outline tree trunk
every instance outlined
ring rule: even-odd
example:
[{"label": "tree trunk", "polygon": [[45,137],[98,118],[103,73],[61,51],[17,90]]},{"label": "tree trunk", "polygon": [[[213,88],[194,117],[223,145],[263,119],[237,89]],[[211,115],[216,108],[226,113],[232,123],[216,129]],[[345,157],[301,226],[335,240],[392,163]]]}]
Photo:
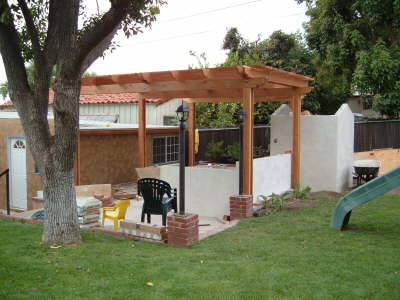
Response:
[{"label": "tree trunk", "polygon": [[62,243],[65,244],[75,244],[80,242],[80,237],[74,183],[73,170],[65,172],[54,170],[52,176],[45,176],[48,177],[44,181],[44,206],[45,216],[43,238],[43,242],[50,245]]}]

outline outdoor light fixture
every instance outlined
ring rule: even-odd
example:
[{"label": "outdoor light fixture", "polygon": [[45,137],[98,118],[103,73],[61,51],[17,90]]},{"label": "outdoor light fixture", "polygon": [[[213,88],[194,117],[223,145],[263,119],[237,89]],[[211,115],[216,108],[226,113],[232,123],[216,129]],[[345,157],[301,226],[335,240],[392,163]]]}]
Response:
[{"label": "outdoor light fixture", "polygon": [[239,165],[239,194],[242,195],[243,193],[243,146],[243,123],[245,119],[246,115],[246,114],[241,108],[238,112],[239,130],[239,142],[240,146]]},{"label": "outdoor light fixture", "polygon": [[186,147],[185,124],[186,120],[187,122],[189,110],[183,105],[183,100],[182,103],[177,109],[176,112],[177,120],[180,122],[179,127],[179,214],[184,216],[185,212],[185,177],[186,155]]},{"label": "outdoor light fixture", "polygon": [[178,121],[182,123],[183,122],[187,121],[189,112],[187,108],[182,104],[177,108],[176,112],[176,116]]},{"label": "outdoor light fixture", "polygon": [[245,118],[246,114],[242,109],[239,109],[238,114],[238,119],[239,123],[243,123]]}]

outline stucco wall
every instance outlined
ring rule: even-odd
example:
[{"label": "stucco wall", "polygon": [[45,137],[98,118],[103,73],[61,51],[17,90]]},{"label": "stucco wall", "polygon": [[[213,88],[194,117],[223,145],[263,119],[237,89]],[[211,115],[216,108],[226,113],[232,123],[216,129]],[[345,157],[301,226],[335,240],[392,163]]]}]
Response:
[{"label": "stucco wall", "polygon": [[[15,118],[0,118],[0,172],[8,168],[8,136],[25,136],[19,119]],[[28,209],[34,209],[31,199],[35,194],[36,196],[36,191],[42,189],[42,185],[41,180],[39,175],[33,174],[34,169],[33,159],[30,151],[27,145],[26,158],[27,180],[27,203]],[[6,209],[6,182],[4,176],[0,178],[0,209]]]},{"label": "stucco wall", "polygon": [[279,194],[286,191],[290,189],[291,181],[291,154],[282,154],[268,157],[265,157],[254,159],[253,164],[253,192],[254,198],[260,195],[270,196],[273,193]]},{"label": "stucco wall", "polygon": [[[349,106],[344,103],[335,115],[311,115],[301,116],[301,168],[300,177],[301,185],[305,186],[309,186],[315,191],[327,190],[332,191],[341,192],[350,182],[354,141],[354,118]],[[271,122],[271,155],[276,155],[292,150],[292,113],[290,109],[287,105],[283,105],[272,115]]]},{"label": "stucco wall", "polygon": [[354,116],[348,105],[342,105],[336,113],[338,130],[337,128],[337,154],[336,187],[336,191],[342,191],[347,187],[351,186],[352,182],[352,167],[353,163],[354,141]]},{"label": "stucco wall", "polygon": [[[197,166],[195,167],[185,167],[185,196],[186,212],[195,213],[205,217],[213,217],[222,219],[224,215],[229,215],[229,197],[238,193],[238,183],[236,168],[232,167],[222,168],[213,168]],[[179,165],[160,166],[160,178],[170,183],[172,187],[176,187],[179,191]]]},{"label": "stucco wall", "polygon": [[164,116],[169,116],[176,117],[176,110],[178,107],[182,103],[182,99],[181,99],[175,98],[177,99],[172,99],[157,106],[155,106],[155,120],[154,120],[156,125],[164,125],[163,120],[164,120]]}]

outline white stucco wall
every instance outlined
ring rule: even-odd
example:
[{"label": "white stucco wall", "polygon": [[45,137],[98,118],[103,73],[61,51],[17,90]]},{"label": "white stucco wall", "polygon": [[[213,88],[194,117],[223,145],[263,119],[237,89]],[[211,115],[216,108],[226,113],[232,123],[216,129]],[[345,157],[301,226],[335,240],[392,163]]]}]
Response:
[{"label": "white stucco wall", "polygon": [[[229,197],[238,193],[238,181],[236,168],[232,167],[218,168],[212,168],[205,166],[198,166],[194,167],[185,167],[185,211],[198,214],[204,217],[212,217],[222,219],[224,215],[229,215]],[[164,180],[170,183],[172,187],[176,187],[178,191],[178,200],[179,198],[179,165],[166,165],[160,167],[160,179]]]},{"label": "white stucco wall", "polygon": [[286,191],[290,189],[291,181],[291,154],[282,154],[268,157],[265,157],[254,159],[253,164],[253,190],[254,200],[260,195],[270,196],[273,193],[279,194]]},{"label": "white stucco wall", "polygon": [[[335,115],[337,117],[338,135],[339,136],[338,141],[337,149],[338,161],[336,174],[337,174],[336,182],[337,184],[337,190],[342,190],[352,185],[352,167],[353,163],[354,141],[354,116],[348,105],[342,105]],[[350,127],[353,130],[349,130]]]},{"label": "white stucco wall", "polygon": [[[350,109],[347,104],[343,104],[335,115],[311,115],[301,116],[301,164],[300,181],[302,186],[310,186],[314,192],[323,190],[341,192],[344,188],[348,186],[351,174],[353,149],[354,145],[354,118]],[[276,155],[292,150],[292,113],[290,109],[287,105],[283,105],[272,115],[271,122],[271,155]]]},{"label": "white stucco wall", "polygon": [[[224,215],[230,215],[229,197],[238,193],[239,180],[238,177],[238,167],[219,167],[195,166],[195,167],[185,167],[185,208],[187,212],[198,214],[203,217],[212,217],[222,219]],[[290,189],[291,177],[291,154],[283,154],[274,156],[254,159],[253,172],[253,193],[255,202],[258,195],[270,195],[273,193],[281,193]],[[179,198],[179,166],[177,164],[160,166],[160,179],[164,180],[170,183],[172,187],[176,187],[178,191],[178,200]]]},{"label": "white stucco wall", "polygon": [[176,110],[182,103],[182,99],[175,98],[156,106],[155,105],[154,113],[155,111],[154,117],[155,125],[165,125],[163,124],[164,118],[164,116],[176,117]]}]

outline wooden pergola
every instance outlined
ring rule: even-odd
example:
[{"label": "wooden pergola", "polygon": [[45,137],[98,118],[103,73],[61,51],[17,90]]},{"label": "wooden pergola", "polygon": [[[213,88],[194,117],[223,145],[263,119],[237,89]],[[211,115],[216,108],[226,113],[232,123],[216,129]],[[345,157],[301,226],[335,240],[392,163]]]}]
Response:
[{"label": "wooden pergola", "polygon": [[215,103],[220,102],[241,102],[246,115],[244,123],[244,169],[243,190],[245,194],[252,194],[253,178],[253,137],[254,103],[265,101],[288,101],[293,113],[293,138],[292,161],[292,187],[300,182],[300,127],[301,101],[304,96],[312,90],[308,83],[314,79],[308,77],[262,65],[228,67],[154,72],[88,77],[82,78],[81,94],[135,93],[139,102],[139,126],[138,133],[140,166],[145,168],[146,148],[146,110],[145,99],[164,98],[162,99],[183,98],[189,105],[188,131],[189,135],[189,165],[193,166],[195,162],[195,104],[203,102]]}]

